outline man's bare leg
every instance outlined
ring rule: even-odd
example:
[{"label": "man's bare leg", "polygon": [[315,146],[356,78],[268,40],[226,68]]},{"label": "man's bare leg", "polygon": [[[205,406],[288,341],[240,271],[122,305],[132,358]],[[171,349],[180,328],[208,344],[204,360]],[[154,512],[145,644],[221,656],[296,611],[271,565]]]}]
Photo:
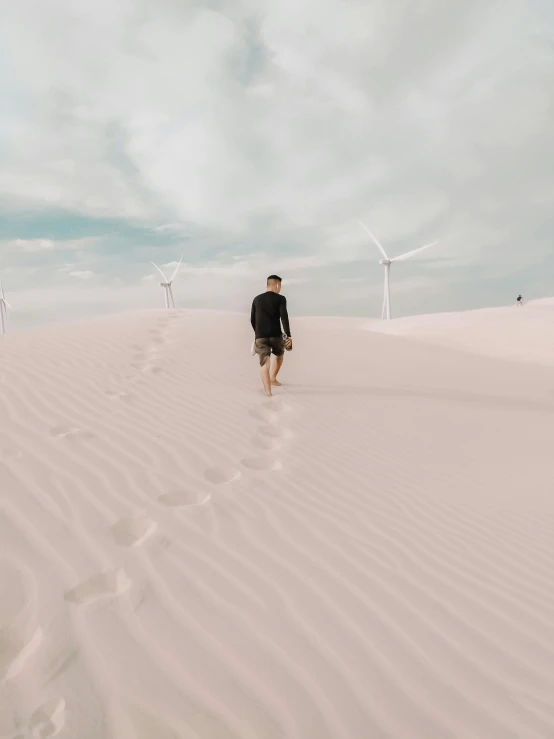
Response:
[{"label": "man's bare leg", "polygon": [[280,386],[281,384],[276,378],[282,366],[284,358],[284,354],[280,356],[276,356],[275,359],[273,372],[271,374],[271,384],[276,386]]},{"label": "man's bare leg", "polygon": [[264,391],[267,396],[271,396],[272,394],[271,390],[270,369],[270,356],[268,355],[265,360],[261,368],[262,384],[263,382]]}]

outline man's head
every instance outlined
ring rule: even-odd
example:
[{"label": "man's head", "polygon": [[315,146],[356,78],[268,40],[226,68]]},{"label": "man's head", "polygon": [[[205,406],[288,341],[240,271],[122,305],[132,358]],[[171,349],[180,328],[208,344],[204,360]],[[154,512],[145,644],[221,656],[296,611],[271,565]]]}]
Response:
[{"label": "man's head", "polygon": [[282,281],[280,277],[276,275],[272,275],[267,278],[267,290],[274,292],[279,293],[281,289],[281,285]]}]

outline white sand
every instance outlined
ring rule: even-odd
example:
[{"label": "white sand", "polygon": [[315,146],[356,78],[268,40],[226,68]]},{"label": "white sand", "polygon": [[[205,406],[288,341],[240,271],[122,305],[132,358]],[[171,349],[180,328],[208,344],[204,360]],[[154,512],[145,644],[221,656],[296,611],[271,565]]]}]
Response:
[{"label": "white sand", "polygon": [[394,335],[416,338],[489,356],[554,366],[554,299],[545,299],[525,303],[523,308],[515,305],[511,307],[409,317],[391,321],[357,322],[365,329]]},{"label": "white sand", "polygon": [[[251,335],[247,317],[207,313],[156,313],[3,338],[0,348],[0,738],[56,737],[70,739],[546,739],[554,735],[554,372],[554,340],[551,321],[537,319],[539,308],[498,312],[493,321],[468,314],[465,326],[441,331],[412,330],[408,338],[360,330],[353,321],[295,320],[295,350],[286,358],[281,387],[269,401],[260,394],[257,361],[249,355]],[[538,350],[537,361],[520,362],[512,342],[515,330]],[[462,350],[447,346],[457,330]]]}]

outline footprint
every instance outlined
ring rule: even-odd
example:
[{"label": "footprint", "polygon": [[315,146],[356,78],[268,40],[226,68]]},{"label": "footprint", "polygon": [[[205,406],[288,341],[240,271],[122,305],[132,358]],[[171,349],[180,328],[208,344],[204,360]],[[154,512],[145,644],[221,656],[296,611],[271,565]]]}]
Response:
[{"label": "footprint", "polygon": [[189,507],[203,505],[211,500],[211,495],[193,490],[182,488],[159,496],[158,500],[165,505],[171,507]]},{"label": "footprint", "polygon": [[264,450],[278,450],[281,446],[281,440],[277,438],[267,437],[256,435],[252,440],[253,445]]},{"label": "footprint", "polygon": [[103,598],[110,598],[122,594],[131,588],[131,582],[123,570],[118,568],[100,574],[92,577],[77,586],[66,594],[66,600],[81,605]]},{"label": "footprint", "polygon": [[69,439],[74,440],[72,439],[81,440],[93,440],[96,438],[95,434],[89,431],[78,429],[76,434],[69,435]]},{"label": "footprint", "polygon": [[36,580],[31,571],[24,567],[21,563],[2,560],[0,564],[0,686],[17,675],[24,667],[43,642],[43,632],[37,621],[37,603],[38,597]]},{"label": "footprint", "polygon": [[257,407],[249,410],[249,415],[259,421],[266,423],[277,423],[279,419],[279,414],[268,409]]},{"label": "footprint", "polygon": [[29,734],[32,739],[45,739],[58,735],[65,725],[65,712],[66,707],[64,698],[51,699],[42,704],[33,714],[28,724]]},{"label": "footprint", "polygon": [[51,435],[55,438],[62,438],[71,440],[78,439],[89,440],[95,438],[95,435],[91,432],[83,431],[81,428],[61,425],[50,428]]},{"label": "footprint", "polygon": [[151,374],[159,374],[163,372],[162,368],[158,366],[148,366],[143,369],[143,372]]},{"label": "footprint", "polygon": [[164,552],[172,545],[172,541],[170,537],[164,535],[157,538],[152,548],[151,553],[152,555],[156,555],[160,554]]},{"label": "footprint", "polygon": [[279,461],[271,457],[259,456],[261,457],[252,457],[243,459],[241,464],[247,468],[252,470],[267,471],[274,471],[282,469],[282,463]]},{"label": "footprint", "polygon": [[292,434],[289,429],[274,425],[267,425],[259,427],[258,431],[262,436],[271,438],[276,439],[282,439],[291,438]]},{"label": "footprint", "polygon": [[213,467],[207,469],[204,474],[207,480],[215,484],[224,484],[229,483],[237,479],[241,476],[241,471],[231,467]]},{"label": "footprint", "polygon": [[16,639],[11,640],[9,635],[0,633],[0,650],[2,653],[0,660],[0,687],[5,682],[15,677],[24,667],[31,657],[39,648],[43,640],[43,632],[41,627],[38,625],[29,642],[23,645]]},{"label": "footprint", "polygon": [[56,658],[47,669],[48,673],[46,676],[42,686],[47,686],[70,669],[77,661],[80,655],[80,650],[78,647],[70,650],[64,650],[58,654]]},{"label": "footprint", "polygon": [[134,397],[133,395],[125,391],[114,391],[108,390],[104,392],[108,397],[126,402],[132,401]]},{"label": "footprint", "polygon": [[273,398],[273,399],[265,401],[262,405],[263,408],[276,413],[288,413],[292,411],[291,406],[281,399]]},{"label": "footprint", "polygon": [[118,521],[112,528],[112,533],[117,544],[126,547],[137,547],[144,543],[157,529],[157,522],[156,522],[141,514],[134,517],[124,518]]},{"label": "footprint", "polygon": [[56,426],[50,429],[50,434],[56,438],[63,438],[68,436],[77,434],[79,432],[79,428],[60,425],[61,426]]}]

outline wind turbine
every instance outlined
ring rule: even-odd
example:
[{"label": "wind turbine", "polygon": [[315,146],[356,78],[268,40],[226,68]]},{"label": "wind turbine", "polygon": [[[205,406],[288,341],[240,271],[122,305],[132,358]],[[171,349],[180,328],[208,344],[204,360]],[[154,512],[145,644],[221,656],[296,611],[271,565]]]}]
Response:
[{"label": "wind turbine", "polygon": [[384,297],[382,313],[382,319],[386,316],[387,321],[391,319],[390,283],[390,267],[392,263],[405,260],[417,253],[437,244],[438,240],[394,258],[389,258],[381,244],[365,225],[360,221],[360,225],[367,233],[379,249],[384,258],[380,260],[380,264],[384,265],[385,269],[384,290]]},{"label": "wind turbine", "polygon": [[176,276],[178,272],[182,262],[183,254],[176,267],[170,280],[167,279],[167,278],[159,266],[152,262],[151,262],[162,276],[164,281],[159,284],[165,289],[165,296],[166,308],[170,308],[170,301],[173,308],[175,308],[175,303],[173,294],[172,289],[172,283]]},{"label": "wind turbine", "polygon": [[6,301],[3,286],[0,279],[0,324],[1,334],[6,334],[6,321],[7,309],[12,309],[12,306]]}]

